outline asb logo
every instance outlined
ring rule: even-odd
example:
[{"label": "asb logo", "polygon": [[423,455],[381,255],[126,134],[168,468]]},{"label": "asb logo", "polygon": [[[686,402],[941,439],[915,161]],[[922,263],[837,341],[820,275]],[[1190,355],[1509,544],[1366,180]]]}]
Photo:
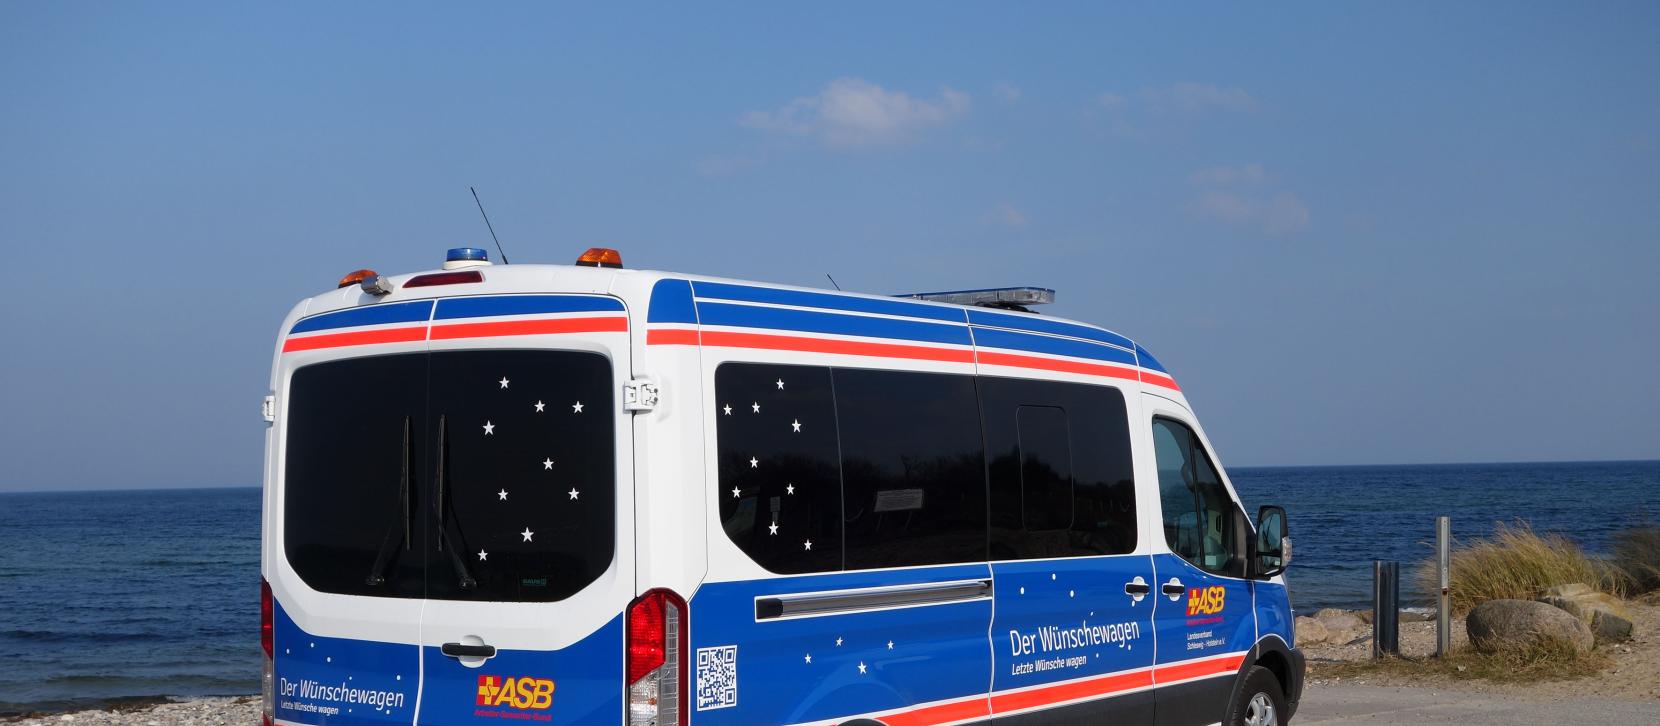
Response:
[{"label": "asb logo", "polygon": [[1189,617],[1200,615],[1213,615],[1224,611],[1225,590],[1224,586],[1213,586],[1202,588],[1193,588],[1189,590],[1187,613]]},{"label": "asb logo", "polygon": [[494,707],[508,706],[516,709],[535,710],[550,708],[555,685],[554,680],[525,677],[503,677],[488,675],[479,675],[476,705]]}]

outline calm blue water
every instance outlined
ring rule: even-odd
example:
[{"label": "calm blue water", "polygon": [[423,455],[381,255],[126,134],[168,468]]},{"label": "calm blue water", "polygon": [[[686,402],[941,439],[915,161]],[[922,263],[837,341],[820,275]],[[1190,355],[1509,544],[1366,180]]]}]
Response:
[{"label": "calm blue water", "polygon": [[[241,694],[257,691],[259,494],[257,489],[0,495],[0,712],[61,708],[131,696]],[[1287,507],[1297,551],[1291,575],[1296,607],[1361,606],[1370,600],[1370,560],[1390,558],[1411,564],[1430,555],[1435,515],[1450,514],[1458,538],[1485,535],[1495,521],[1526,517],[1539,529],[1570,533],[1592,552],[1604,550],[1612,533],[1629,525],[1660,521],[1660,462],[1236,469],[1229,472],[1250,509],[1270,502]]]}]

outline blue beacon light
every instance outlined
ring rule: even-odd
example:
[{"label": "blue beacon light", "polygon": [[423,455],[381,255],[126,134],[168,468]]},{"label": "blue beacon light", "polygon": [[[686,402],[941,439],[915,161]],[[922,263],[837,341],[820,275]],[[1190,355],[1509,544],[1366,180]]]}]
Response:
[{"label": "blue beacon light", "polygon": [[452,248],[447,251],[446,262],[469,261],[488,261],[487,251],[480,248],[460,247],[462,248]]}]

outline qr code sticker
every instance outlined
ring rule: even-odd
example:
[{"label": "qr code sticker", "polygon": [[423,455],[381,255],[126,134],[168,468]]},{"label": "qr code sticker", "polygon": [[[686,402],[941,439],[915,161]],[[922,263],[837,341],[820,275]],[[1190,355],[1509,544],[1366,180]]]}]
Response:
[{"label": "qr code sticker", "polygon": [[697,649],[696,708],[699,711],[737,706],[737,645]]}]

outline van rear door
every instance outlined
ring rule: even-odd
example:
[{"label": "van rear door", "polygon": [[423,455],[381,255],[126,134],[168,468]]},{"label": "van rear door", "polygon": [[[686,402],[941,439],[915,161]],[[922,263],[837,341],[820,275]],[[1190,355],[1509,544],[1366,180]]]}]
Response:
[{"label": "van rear door", "polygon": [[[408,724],[414,719],[420,681],[420,613],[424,603],[427,529],[417,510],[423,504],[421,456],[427,445],[425,423],[427,358],[424,339],[417,342],[308,349],[296,344],[281,359],[289,375],[278,384],[278,399],[283,402],[272,464],[277,491],[268,499],[267,540],[277,545],[266,556],[266,572],[273,594],[273,714],[278,724]],[[334,314],[301,321],[294,330],[336,336],[334,324],[363,322],[348,315]],[[407,311],[424,322],[432,303],[424,301],[425,310]]]},{"label": "van rear door", "polygon": [[530,722],[614,725],[623,722],[623,612],[633,595],[631,423],[617,398],[629,376],[628,339],[622,303],[610,297],[565,295],[446,299],[439,301],[432,328],[427,413],[434,439],[428,466],[433,475],[425,586],[428,598],[422,619],[423,675],[419,724]]}]

